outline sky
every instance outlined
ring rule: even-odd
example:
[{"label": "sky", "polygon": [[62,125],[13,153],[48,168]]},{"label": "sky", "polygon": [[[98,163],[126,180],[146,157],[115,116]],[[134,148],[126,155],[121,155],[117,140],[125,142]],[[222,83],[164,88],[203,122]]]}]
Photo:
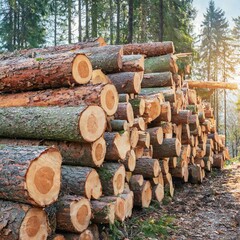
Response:
[{"label": "sky", "polygon": [[[215,6],[221,8],[224,12],[225,10],[225,15],[227,19],[229,22],[230,26],[233,26],[232,18],[234,18],[238,16],[240,16],[240,0],[214,0],[215,4]],[[205,13],[207,8],[209,4],[209,0],[193,0],[193,4],[197,11],[197,14],[196,18],[194,22],[194,26],[195,26],[194,32],[198,34],[200,29],[201,23],[203,20],[203,14]]]}]

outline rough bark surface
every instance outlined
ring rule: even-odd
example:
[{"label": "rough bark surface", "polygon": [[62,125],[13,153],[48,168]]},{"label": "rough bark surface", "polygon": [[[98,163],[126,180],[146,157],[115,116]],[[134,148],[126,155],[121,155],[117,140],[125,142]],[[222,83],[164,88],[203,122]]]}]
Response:
[{"label": "rough bark surface", "polygon": [[173,86],[173,82],[172,73],[170,72],[159,72],[157,73],[149,73],[144,74],[144,76],[141,84],[142,88],[163,87]]}]

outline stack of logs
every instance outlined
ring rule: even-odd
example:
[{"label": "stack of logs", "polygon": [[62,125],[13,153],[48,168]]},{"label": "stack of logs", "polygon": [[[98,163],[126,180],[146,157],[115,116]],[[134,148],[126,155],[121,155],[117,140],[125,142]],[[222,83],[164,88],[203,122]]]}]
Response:
[{"label": "stack of logs", "polygon": [[102,224],[112,223],[116,220],[123,221],[132,215],[133,207],[148,207],[153,199],[161,203],[165,193],[173,197],[174,191],[173,178],[180,179],[184,182],[201,183],[206,171],[210,172],[212,167],[222,168],[227,152],[224,146],[224,137],[217,134],[211,106],[196,96],[195,90],[188,89],[187,83],[179,76],[172,42],[135,44],[120,46],[106,46],[102,37],[88,42],[42,49],[32,49],[1,55],[0,76],[0,92],[0,200],[1,213],[0,224],[0,238],[4,239],[99,239],[98,227]]}]

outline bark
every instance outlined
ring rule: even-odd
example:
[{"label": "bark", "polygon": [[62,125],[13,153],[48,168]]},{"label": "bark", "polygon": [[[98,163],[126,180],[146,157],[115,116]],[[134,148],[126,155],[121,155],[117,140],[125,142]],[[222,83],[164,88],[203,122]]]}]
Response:
[{"label": "bark", "polygon": [[172,73],[170,72],[160,72],[155,73],[148,73],[144,74],[143,80],[141,86],[144,88],[161,87],[169,87],[173,86],[173,82]]},{"label": "bark", "polygon": [[190,105],[186,106],[186,109],[191,111],[193,113],[191,114],[196,114],[197,112],[197,106],[195,105]]},{"label": "bark", "polygon": [[238,89],[238,87],[236,83],[219,82],[211,81],[193,81],[187,80],[189,88],[202,88],[219,89],[228,89],[233,90]]},{"label": "bark", "polygon": [[164,158],[161,160],[159,160],[160,168],[162,170],[160,170],[164,175],[165,173],[165,175],[169,173],[169,158]]},{"label": "bark", "polygon": [[159,163],[157,159],[141,158],[136,161],[136,166],[133,172],[133,174],[139,174],[143,176],[144,178],[148,178],[150,179],[158,176],[160,171],[160,167]]},{"label": "bark", "polygon": [[144,56],[142,55],[123,55],[122,60],[123,64],[122,71],[127,72],[137,72],[144,71]]},{"label": "bark", "polygon": [[93,215],[92,222],[99,224],[106,224],[108,223],[113,224],[115,219],[115,204],[113,203],[107,203],[98,201],[94,200],[96,201],[91,201]]},{"label": "bark", "polygon": [[135,117],[133,127],[137,128],[139,130],[146,131],[147,125],[146,127],[147,123],[146,125],[144,118],[140,117],[136,118]]},{"label": "bark", "polygon": [[118,104],[118,94],[116,88],[112,84],[108,84],[104,85],[103,84],[99,85],[85,85],[80,87],[72,88],[51,89],[39,91],[26,92],[22,93],[10,94],[4,94],[0,95],[0,107],[34,106],[68,106],[91,105],[96,105],[101,106],[107,115],[112,115],[116,112]]},{"label": "bark", "polygon": [[172,115],[171,106],[169,102],[163,102],[160,104],[161,108],[161,112],[159,116],[159,117],[156,118],[153,122],[153,124],[160,124],[161,121],[167,122],[171,122]]},{"label": "bark", "polygon": [[174,47],[173,42],[154,42],[152,43],[139,43],[127,44],[123,46],[124,55],[139,54],[146,55],[144,56],[151,57],[163,55],[169,54],[174,52]]},{"label": "bark", "polygon": [[192,183],[201,183],[203,179],[201,167],[197,165],[193,165],[189,166],[189,181]]},{"label": "bark", "polygon": [[139,137],[137,145],[138,147],[149,148],[150,144],[150,134],[148,132],[144,131],[138,131],[138,135]]},{"label": "bark", "polygon": [[172,117],[172,122],[176,124],[189,124],[189,119],[191,115],[191,112],[188,110],[180,110],[178,114],[174,114],[173,112]]},{"label": "bark", "polygon": [[220,153],[216,154],[214,154],[213,157],[213,162],[212,167],[222,169],[224,164],[224,162],[223,155]]},{"label": "bark", "polygon": [[145,100],[142,98],[135,98],[130,100],[129,99],[129,103],[132,105],[134,116],[135,117],[142,116],[144,114],[145,108]]},{"label": "bark", "polygon": [[0,178],[1,176],[0,187],[1,190],[0,194],[0,198],[8,200],[17,201],[43,207],[49,205],[57,200],[60,188],[61,165],[62,161],[61,155],[57,149],[53,147],[35,146],[25,146],[27,147],[1,145],[0,150],[0,165],[1,171]]},{"label": "bark", "polygon": [[154,57],[146,58],[144,64],[145,64],[144,71],[146,73],[167,72],[168,71],[174,73],[178,72],[178,68],[176,62],[174,58],[171,54],[168,54],[166,55]]},{"label": "bark", "polygon": [[130,97],[129,98],[129,94],[119,94],[119,102],[128,102]]},{"label": "bark", "polygon": [[84,54],[88,57],[92,64],[94,70],[95,69],[100,69],[105,73],[113,73],[118,72],[121,68],[122,70],[122,60],[123,50],[121,46],[115,46],[107,45],[109,46],[104,46],[99,48],[97,47],[86,49],[84,49],[77,52],[79,52]]},{"label": "bark", "polygon": [[94,199],[98,199],[102,194],[102,187],[100,179],[98,173],[94,169],[87,167],[66,166],[62,166],[62,178],[61,193],[65,195],[73,195],[84,196],[88,198],[89,199],[93,198]]},{"label": "bark", "polygon": [[38,58],[28,58],[22,59],[18,58],[11,60],[6,60],[2,62],[0,69],[1,74],[0,77],[1,82],[0,87],[0,92],[13,92],[34,90],[51,88],[55,88],[67,86],[72,86],[77,84],[81,84],[89,82],[92,74],[92,66],[90,61],[85,55],[70,51],[65,53],[59,54],[43,55]]},{"label": "bark", "polygon": [[53,233],[52,235],[48,236],[47,240],[65,240],[65,239],[64,235],[61,234],[57,234]]},{"label": "bark", "polygon": [[150,135],[150,143],[153,144],[162,144],[163,140],[163,131],[162,127],[157,127],[153,128],[148,128],[147,131]]},{"label": "bark", "polygon": [[137,144],[138,146],[139,136],[139,132],[137,128],[135,127],[133,128],[131,128],[130,135],[130,143],[132,148],[134,148],[138,147]]},{"label": "bark", "polygon": [[0,200],[1,215],[0,222],[0,235],[2,240],[10,240],[27,239],[25,240],[32,239],[46,239],[48,235],[48,225],[46,213],[40,208],[36,208],[29,205],[13,202],[8,201]]},{"label": "bark", "polygon": [[122,193],[124,189],[125,175],[125,169],[123,165],[118,163],[105,163],[102,168],[97,169],[98,173],[99,173],[100,179],[102,184],[103,194],[107,196],[113,195],[117,196],[117,195]]},{"label": "bark", "polygon": [[127,172],[128,171],[133,172],[135,168],[136,164],[136,155],[133,149],[129,151],[128,152],[125,159],[121,161],[120,161],[124,166]]},{"label": "bark", "polygon": [[76,232],[76,233],[84,231],[88,226],[90,222],[91,216],[91,208],[89,200],[83,197],[79,197],[67,195],[61,197],[56,204],[57,214],[56,213],[57,225],[57,229],[63,231],[72,232]]},{"label": "bark", "polygon": [[173,157],[179,156],[180,154],[181,148],[181,144],[179,140],[175,138],[171,138],[167,139],[164,139],[161,145],[157,144],[153,144],[153,157],[156,158]]},{"label": "bark", "polygon": [[110,80],[116,88],[118,92],[118,93],[123,94],[121,93],[126,93],[131,94],[129,93],[134,93],[136,94],[140,92],[141,88],[141,80],[139,74],[134,72],[121,72],[123,73],[118,73],[107,75],[108,76]]},{"label": "bark", "polygon": [[[133,20],[134,8],[133,4],[134,4],[133,0],[128,0],[128,43],[132,43],[133,39]],[[130,55],[129,53],[128,55]]]},{"label": "bark", "polygon": [[176,94],[174,90],[170,88],[166,87],[168,88],[142,88],[141,90],[141,94],[146,95],[151,94],[162,93],[164,97],[165,101],[167,101],[171,103],[175,103],[176,101]]},{"label": "bark", "polygon": [[132,127],[134,120],[134,115],[132,105],[129,103],[119,103],[118,106],[116,113],[114,115],[115,119],[126,120],[128,121],[130,127]]},{"label": "bark", "polygon": [[123,131],[127,131],[129,129],[128,122],[125,120],[113,119],[115,120],[110,120],[111,130],[112,131],[118,131],[116,132]]},{"label": "bark", "polygon": [[103,133],[106,127],[106,117],[104,112],[99,106],[81,106],[79,107],[67,107],[63,108],[59,107],[35,107],[23,108],[25,107],[0,108],[0,136],[4,137],[15,138],[46,139],[61,140],[81,142],[92,142],[98,139]]}]

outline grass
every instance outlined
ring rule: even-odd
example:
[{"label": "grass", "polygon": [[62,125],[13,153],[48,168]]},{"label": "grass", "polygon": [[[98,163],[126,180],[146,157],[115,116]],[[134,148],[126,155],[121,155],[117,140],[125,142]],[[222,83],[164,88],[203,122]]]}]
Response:
[{"label": "grass", "polygon": [[238,156],[229,160],[226,160],[224,164],[224,167],[227,168],[234,164],[239,163],[240,161],[240,156]]}]

